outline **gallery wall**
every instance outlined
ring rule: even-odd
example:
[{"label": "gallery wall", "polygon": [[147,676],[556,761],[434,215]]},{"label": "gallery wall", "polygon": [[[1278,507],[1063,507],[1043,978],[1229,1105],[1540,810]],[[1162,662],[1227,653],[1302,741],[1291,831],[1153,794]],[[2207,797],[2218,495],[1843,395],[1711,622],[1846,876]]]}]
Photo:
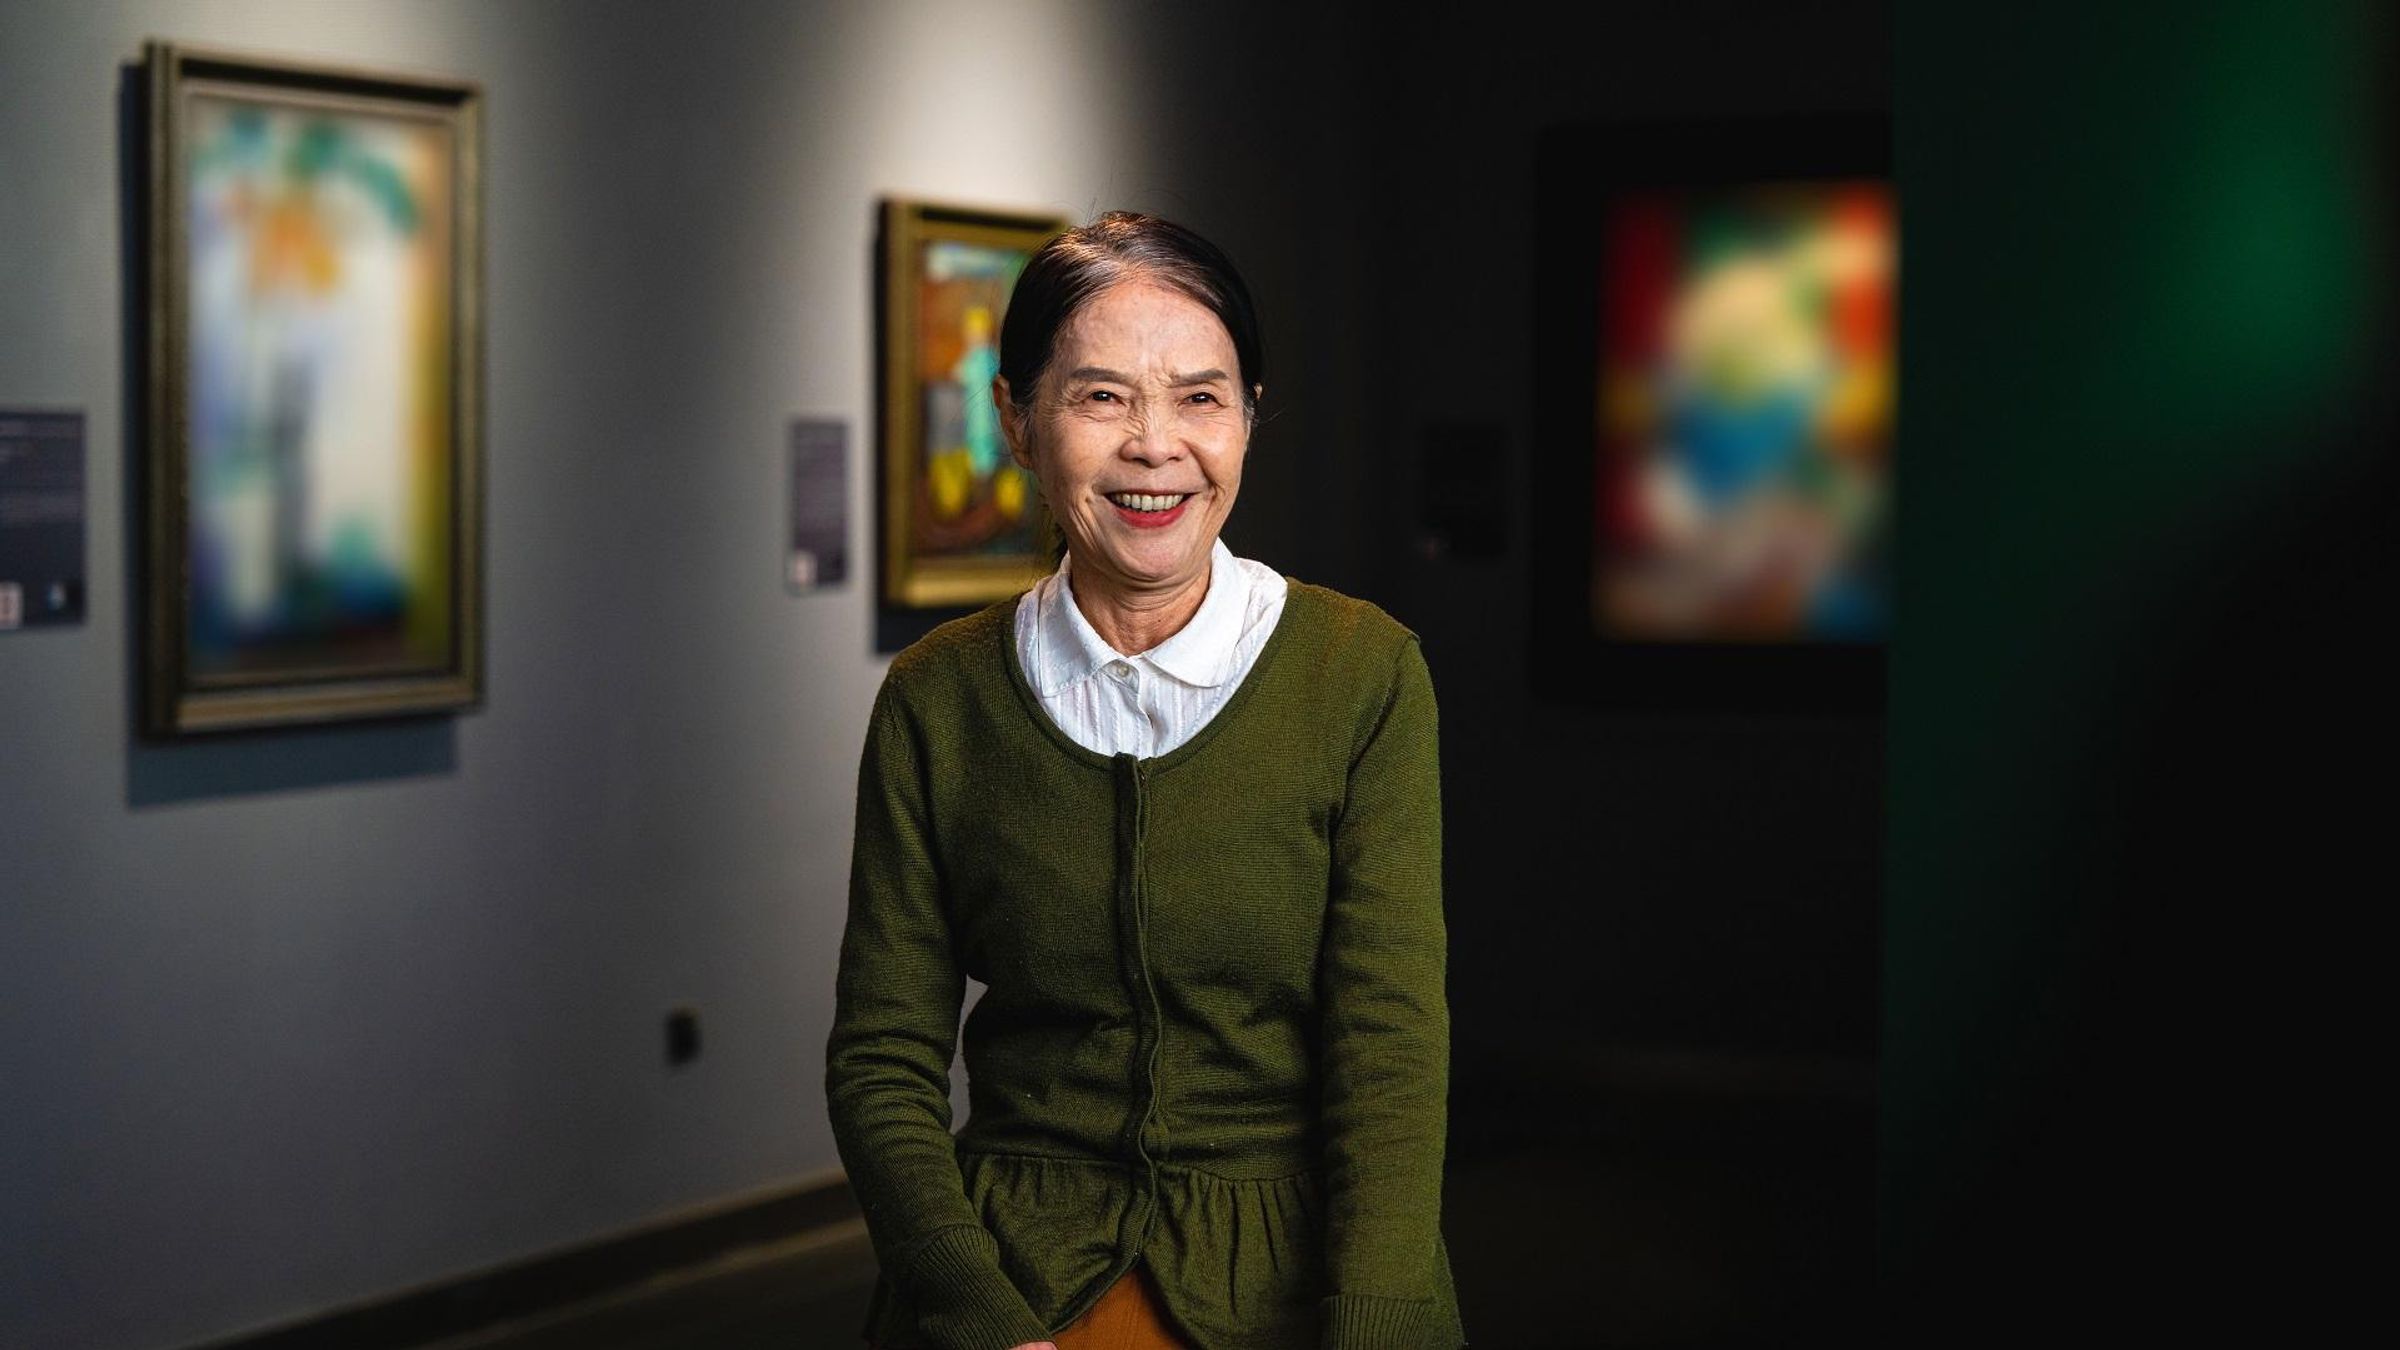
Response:
[{"label": "gallery wall", "polygon": [[[1219,239],[1250,269],[1266,306],[1275,389],[1230,542],[1317,581],[1359,585],[1358,512],[1333,508],[1356,474],[1355,344],[1333,338],[1359,284],[1346,67],[1333,24],[1251,14],[1238,57],[1173,23],[1107,22],[1075,3],[608,4],[37,1],[0,9],[0,406],[78,407],[88,415],[91,610],[83,625],[0,637],[0,1342],[65,1349],[181,1345],[503,1262],[819,1175],[836,1165],[820,1091],[858,739],[882,667],[868,581],[800,597],[782,587],[784,424],[806,414],[850,423],[853,557],[869,558],[870,258],[879,193],[1089,213],[1121,205],[1177,216]],[[488,704],[470,715],[160,745],[134,738],[127,269],[139,263],[126,182],[132,64],[148,36],[480,81],[487,102]],[[702,1059],[670,1071],[660,1021],[678,1003],[701,1009]]]}]

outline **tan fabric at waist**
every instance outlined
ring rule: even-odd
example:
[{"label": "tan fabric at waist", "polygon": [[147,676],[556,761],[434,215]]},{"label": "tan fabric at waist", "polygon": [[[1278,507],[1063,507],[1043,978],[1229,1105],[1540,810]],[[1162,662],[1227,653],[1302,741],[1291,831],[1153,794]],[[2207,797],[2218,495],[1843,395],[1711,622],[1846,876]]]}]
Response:
[{"label": "tan fabric at waist", "polygon": [[1137,1264],[1107,1289],[1096,1304],[1054,1338],[1060,1350],[1190,1350],[1189,1344],[1173,1331],[1146,1262]]},{"label": "tan fabric at waist", "polygon": [[1146,1263],[1139,1263],[1115,1281],[1092,1307],[1052,1338],[1060,1350],[1191,1350],[1190,1345],[1173,1330]]}]

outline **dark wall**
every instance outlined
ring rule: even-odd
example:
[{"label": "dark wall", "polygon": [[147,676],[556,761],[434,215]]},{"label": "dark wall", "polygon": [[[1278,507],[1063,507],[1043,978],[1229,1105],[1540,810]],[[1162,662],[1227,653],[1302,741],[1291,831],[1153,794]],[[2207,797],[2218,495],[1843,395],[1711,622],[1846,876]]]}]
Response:
[{"label": "dark wall", "polygon": [[[1538,440],[1536,293],[1557,284],[1537,258],[1537,145],[1551,126],[1884,111],[1890,92],[1888,15],[1883,5],[1646,4],[1388,7],[1354,26],[1365,95],[1358,150],[1370,171],[1358,238],[1369,265],[1359,307],[1364,457],[1355,476],[1374,597],[1421,633],[1442,703],[1453,1074],[1447,1219],[1470,1331],[1496,1345],[1633,1347],[1856,1343],[1873,1272],[1872,1151],[1883,749],[1879,717],[1777,714],[1715,704],[1666,713],[1536,697],[1536,684],[1594,684],[1597,671],[1535,669],[1528,649],[1535,624],[1583,625],[1581,613],[1533,614],[1537,464],[1591,448]],[[1427,548],[1424,511],[1483,482],[1506,504],[1496,551]],[[1526,1299],[1526,1288],[1574,1290],[1573,1299]],[[1493,460],[1472,473],[1452,456]]]},{"label": "dark wall", "polygon": [[2385,612],[2391,486],[2391,21],[2366,4],[2117,7],[1905,5],[1899,26],[1898,157],[1906,198],[1900,638],[1894,649],[1882,1160],[1885,1283],[1900,1344],[2019,1344],[2060,1335],[2153,1343],[2193,1336],[2299,1344],[2332,1338],[2376,1277],[2342,1233],[2369,1155],[2356,1106],[2389,1054],[2365,1036],[2375,953],[2361,925],[2384,906],[2382,800],[2357,770],[2388,761],[2388,677],[2366,643]]},{"label": "dark wall", "polygon": [[[1534,699],[1527,650],[1532,457],[1577,451],[1534,441],[1535,142],[1546,125],[1884,109],[1890,89],[1884,7],[1703,3],[1477,9],[1411,7],[1357,27],[1369,98],[1360,144],[1372,171],[1363,239],[1373,264],[1361,307],[1366,460],[1359,477],[1377,597],[1421,632],[1443,701],[1455,1023],[1466,1070],[1507,1061],[1623,1063],[1626,1051],[1691,1055],[1727,1071],[1761,1055],[1861,1066],[1874,1050],[1881,732],[1874,717],[1618,712]],[[1424,454],[1447,427],[1494,443],[1509,508],[1504,548],[1492,558],[1427,557],[1419,544]]]}]

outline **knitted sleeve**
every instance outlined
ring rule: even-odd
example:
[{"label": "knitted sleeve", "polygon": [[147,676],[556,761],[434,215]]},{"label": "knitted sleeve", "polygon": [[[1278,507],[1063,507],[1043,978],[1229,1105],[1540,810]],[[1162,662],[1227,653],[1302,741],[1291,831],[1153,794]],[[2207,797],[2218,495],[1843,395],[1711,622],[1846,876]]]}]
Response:
[{"label": "knitted sleeve", "polygon": [[1325,1350],[1385,1350],[1432,1345],[1443,1331],[1436,1291],[1449,1053],[1436,709],[1428,670],[1414,637],[1403,643],[1381,715],[1350,770],[1346,799],[1333,832],[1333,874],[1319,976],[1323,1047],[1321,1113],[1326,1136],[1328,1294],[1323,1303],[1321,1342]]},{"label": "knitted sleeve", "polygon": [[888,680],[879,694],[860,768],[847,918],[840,955],[834,1018],[827,1053],[826,1089],[837,1148],[862,1208],[880,1266],[895,1290],[916,1309],[918,1327],[941,1350],[1003,1350],[1048,1338],[1047,1330],[1001,1269],[997,1243],[967,1200],[950,1127],[949,1073],[964,991],[930,842],[922,750]]}]

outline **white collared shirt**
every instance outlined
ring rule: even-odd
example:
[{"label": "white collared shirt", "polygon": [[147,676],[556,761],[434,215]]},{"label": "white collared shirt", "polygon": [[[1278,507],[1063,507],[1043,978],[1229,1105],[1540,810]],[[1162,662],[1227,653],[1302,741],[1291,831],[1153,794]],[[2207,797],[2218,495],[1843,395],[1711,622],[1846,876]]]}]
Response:
[{"label": "white collared shirt", "polygon": [[1146,758],[1173,751],[1206,725],[1238,689],[1279,620],[1287,594],[1286,578],[1263,563],[1235,558],[1221,539],[1212,546],[1209,586],[1197,612],[1182,629],[1148,652],[1128,657],[1113,650],[1095,631],[1073,600],[1067,560],[1025,594],[1015,611],[1014,636],[1019,661],[1044,711],[1076,743],[1103,755],[1127,753]]}]

